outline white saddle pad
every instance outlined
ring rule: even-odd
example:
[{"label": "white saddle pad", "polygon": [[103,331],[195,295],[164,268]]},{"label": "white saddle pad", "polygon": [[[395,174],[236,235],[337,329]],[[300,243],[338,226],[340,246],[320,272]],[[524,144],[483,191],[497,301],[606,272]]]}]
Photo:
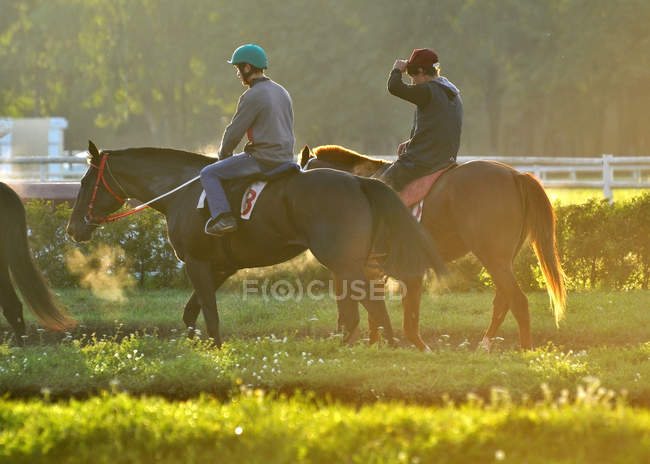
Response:
[{"label": "white saddle pad", "polygon": [[411,209],[411,212],[418,222],[421,222],[422,215],[423,209],[423,201],[425,200],[421,200],[421,201],[413,205]]},{"label": "white saddle pad", "polygon": [[[249,185],[242,198],[240,210],[240,217],[247,220],[250,219],[252,213],[255,205],[262,191],[267,184],[267,181],[258,181]],[[206,196],[205,190],[203,190],[199,198],[197,205],[197,209],[201,209],[206,206],[205,202]]]}]

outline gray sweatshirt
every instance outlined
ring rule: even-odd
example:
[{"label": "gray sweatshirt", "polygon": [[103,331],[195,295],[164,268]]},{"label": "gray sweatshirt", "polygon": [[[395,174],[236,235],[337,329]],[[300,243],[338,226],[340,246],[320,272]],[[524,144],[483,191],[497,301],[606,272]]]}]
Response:
[{"label": "gray sweatshirt", "polygon": [[239,100],[237,110],[231,122],[224,132],[218,153],[219,159],[229,158],[245,134],[249,137],[243,150],[257,160],[266,163],[279,163],[293,161],[294,136],[293,131],[293,112],[292,103],[289,93],[280,85],[265,77],[252,80],[251,87],[242,94]]}]

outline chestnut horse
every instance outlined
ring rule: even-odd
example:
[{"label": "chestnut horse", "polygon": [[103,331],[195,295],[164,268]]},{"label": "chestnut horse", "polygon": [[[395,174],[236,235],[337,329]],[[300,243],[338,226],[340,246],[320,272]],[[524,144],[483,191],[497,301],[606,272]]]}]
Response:
[{"label": "chestnut horse", "polygon": [[[563,272],[557,255],[555,235],[555,215],[551,204],[542,186],[532,175],[520,172],[504,164],[491,161],[471,161],[457,166],[444,174],[437,180],[424,199],[422,224],[433,238],[446,263],[472,252],[491,276],[496,288],[491,321],[480,344],[481,348],[489,349],[492,340],[510,308],[517,321],[521,348],[532,349],[528,300],[518,283],[513,272],[513,262],[526,239],[530,240],[541,266],[550,299],[551,308],[557,324],[564,316],[566,301]],[[391,164],[387,161],[368,157],[339,146],[332,145],[315,148],[313,154],[307,146],[302,153],[301,165],[303,169],[328,168],[346,171],[359,176],[376,177]],[[405,283],[408,290],[403,300],[403,326],[406,337],[420,349],[427,349],[419,334],[419,310],[422,287],[422,279],[411,279]]]}]

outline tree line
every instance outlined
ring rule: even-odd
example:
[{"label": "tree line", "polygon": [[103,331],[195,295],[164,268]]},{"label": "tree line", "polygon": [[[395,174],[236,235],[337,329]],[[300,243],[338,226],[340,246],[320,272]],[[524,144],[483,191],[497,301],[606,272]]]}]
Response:
[{"label": "tree line", "polygon": [[71,122],[66,135],[68,148],[82,148],[89,137],[106,147],[153,145],[214,152],[243,90],[226,61],[236,46],[253,41],[263,46],[270,56],[269,76],[286,87],[294,100],[297,146],[337,143],[371,154],[389,154],[408,136],[414,108],[386,93],[386,79],[396,58],[407,58],[413,48],[432,47],[439,54],[443,73],[461,89],[465,112],[461,154],[537,155],[650,154],[649,116],[650,98],[650,2],[643,0],[403,0],[399,2],[382,0],[288,0],[272,3],[213,0],[0,0],[0,117],[64,116]]}]

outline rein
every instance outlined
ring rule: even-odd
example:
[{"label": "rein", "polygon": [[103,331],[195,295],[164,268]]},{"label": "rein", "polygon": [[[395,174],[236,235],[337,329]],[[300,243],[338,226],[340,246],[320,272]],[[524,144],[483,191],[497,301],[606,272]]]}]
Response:
[{"label": "rein", "polygon": [[[100,183],[101,182],[109,193],[119,202],[123,204],[128,197],[125,191],[116,180],[107,163],[108,152],[104,152],[101,160],[98,166],[91,163],[89,164],[98,170],[98,174],[97,178],[88,208],[88,213],[84,219],[87,224],[97,225],[105,223],[114,222],[120,219],[147,209],[153,203],[172,194],[199,179],[200,174],[179,186],[153,199],[127,211],[103,217],[96,217],[92,215],[94,204],[96,198]],[[113,180],[123,192],[124,198],[117,195],[110,187],[105,177],[105,172],[108,172]]]}]

